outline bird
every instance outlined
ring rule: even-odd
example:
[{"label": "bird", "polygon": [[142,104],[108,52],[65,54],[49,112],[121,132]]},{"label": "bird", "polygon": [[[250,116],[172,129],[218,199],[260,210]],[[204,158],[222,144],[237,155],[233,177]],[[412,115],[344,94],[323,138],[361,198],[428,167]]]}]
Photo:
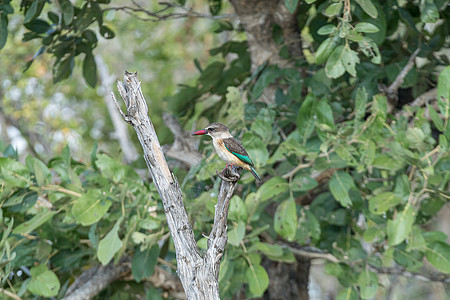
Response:
[{"label": "bird", "polygon": [[252,175],[260,182],[262,181],[257,173],[254,168],[254,164],[248,154],[241,142],[230,134],[228,127],[221,123],[210,123],[206,128],[192,133],[192,135],[208,135],[212,138],[214,147],[219,157],[226,163],[226,167],[229,166],[234,166],[241,167],[251,172]]}]

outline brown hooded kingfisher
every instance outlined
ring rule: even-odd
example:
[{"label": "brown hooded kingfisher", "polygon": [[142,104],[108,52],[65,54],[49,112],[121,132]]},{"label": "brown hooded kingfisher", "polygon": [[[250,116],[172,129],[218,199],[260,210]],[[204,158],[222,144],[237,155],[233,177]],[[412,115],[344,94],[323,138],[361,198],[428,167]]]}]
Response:
[{"label": "brown hooded kingfisher", "polygon": [[192,133],[192,135],[209,135],[213,140],[213,144],[216,151],[218,155],[226,164],[227,167],[229,165],[234,166],[241,167],[251,172],[251,173],[258,181],[262,181],[258,174],[256,172],[254,168],[254,164],[250,158],[247,152],[239,140],[233,137],[230,133],[228,128],[224,124],[220,123],[211,123],[204,129]]}]

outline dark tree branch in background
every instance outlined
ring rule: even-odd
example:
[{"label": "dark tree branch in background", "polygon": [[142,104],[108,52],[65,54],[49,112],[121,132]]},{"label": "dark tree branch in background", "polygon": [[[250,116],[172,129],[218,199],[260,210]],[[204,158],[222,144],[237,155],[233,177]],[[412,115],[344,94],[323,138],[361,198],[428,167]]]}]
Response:
[{"label": "dark tree branch in background", "polygon": [[113,261],[105,266],[98,265],[89,269],[81,274],[68,289],[64,298],[64,300],[80,300],[93,298],[111,283],[121,277],[124,272],[130,272],[130,261],[128,258],[124,258],[115,266]]},{"label": "dark tree branch in background", "polygon": [[403,83],[405,78],[409,72],[413,67],[415,63],[415,59],[421,49],[419,48],[414,51],[414,52],[409,58],[407,63],[405,66],[400,72],[390,86],[386,88],[382,86],[380,89],[385,92],[389,105],[388,111],[391,113],[394,111],[396,103],[398,102],[398,90]]},{"label": "dark tree branch in background", "polygon": [[177,120],[172,115],[167,113],[163,113],[163,120],[165,124],[170,130],[174,136],[174,143],[169,146],[163,146],[164,153],[168,156],[172,158],[180,161],[190,167],[199,163],[202,158],[201,154],[197,151],[195,146],[196,140],[191,137],[189,133],[185,132],[184,130]]},{"label": "dark tree branch in background", "polygon": [[[429,274],[409,271],[400,266],[394,267],[377,267],[370,265],[368,265],[371,270],[380,274],[391,275],[414,278],[418,280],[435,282],[450,283],[450,276],[446,274],[438,272],[433,273]],[[333,255],[322,250],[314,247],[294,247],[285,243],[278,243],[279,245],[288,249],[296,255],[309,259],[323,259],[332,263],[339,263],[343,262]]]},{"label": "dark tree branch in background", "polygon": [[[208,240],[208,247],[204,258],[200,255],[191,225],[184,207],[181,190],[177,180],[169,169],[152,123],[148,115],[148,108],[142,93],[136,73],[125,72],[123,83],[117,82],[118,89],[127,107],[127,114],[121,113],[125,120],[133,126],[144,151],[144,157],[156,188],[162,200],[168,225],[175,247],[177,262],[177,272],[188,299],[219,299],[219,293],[218,278],[220,263],[227,240],[227,220],[229,203],[237,182],[222,181],[218,197],[213,227]],[[226,168],[225,176],[239,176],[232,168]],[[112,92],[112,97],[118,108],[119,105]]]},{"label": "dark tree branch in background", "polygon": [[[141,20],[146,21],[159,21],[192,17],[193,18],[225,19],[231,19],[236,17],[236,15],[232,14],[217,15],[205,14],[195,11],[191,8],[186,7],[175,3],[167,2],[160,2],[158,3],[164,7],[156,11],[151,11],[143,7],[135,1],[132,1],[135,6],[127,6],[109,7],[104,9],[104,11],[113,10],[123,11],[136,17]],[[170,10],[175,10],[174,12]]]},{"label": "dark tree branch in background", "polygon": [[[124,257],[117,265],[113,261],[105,266],[97,265],[83,272],[68,289],[64,298],[64,300],[87,299],[92,299],[110,284],[116,280],[134,280],[131,274],[131,259],[128,257]],[[152,275],[148,280],[154,287],[163,289],[170,296],[177,299],[187,299],[180,281],[173,275],[169,272],[155,265],[155,269]]]},{"label": "dark tree branch in background", "polygon": [[[437,95],[437,88],[432,88],[434,89],[429,90],[418,97],[410,103],[407,105],[410,107],[421,107],[430,101],[436,99]],[[401,116],[407,117],[410,113],[404,109],[401,109],[403,110],[397,112],[394,116],[398,119]]]}]

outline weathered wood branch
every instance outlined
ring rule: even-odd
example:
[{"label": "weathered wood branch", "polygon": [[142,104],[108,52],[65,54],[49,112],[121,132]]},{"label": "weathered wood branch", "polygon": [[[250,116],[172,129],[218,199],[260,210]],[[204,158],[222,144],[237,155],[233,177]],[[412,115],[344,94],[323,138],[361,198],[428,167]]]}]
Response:
[{"label": "weathered wood branch", "polygon": [[[218,277],[221,259],[227,240],[227,219],[229,203],[237,182],[222,181],[217,201],[214,223],[208,242],[208,246],[205,256],[201,256],[198,250],[193,231],[183,204],[182,193],[177,180],[169,169],[151,120],[148,115],[148,108],[141,90],[136,73],[125,72],[123,83],[118,81],[118,90],[125,103],[127,110],[126,114],[121,111],[113,93],[113,99],[125,120],[133,126],[144,151],[144,157],[156,188],[162,200],[169,229],[174,243],[177,261],[177,272],[188,299],[219,299]],[[239,178],[239,174],[234,169],[228,168],[224,174],[227,178]]]},{"label": "weathered wood branch", "polygon": [[82,273],[68,289],[64,298],[64,300],[81,300],[93,298],[111,283],[121,277],[123,272],[128,272],[131,270],[129,258],[123,258],[117,266],[112,262],[105,266],[100,265],[93,267]]}]

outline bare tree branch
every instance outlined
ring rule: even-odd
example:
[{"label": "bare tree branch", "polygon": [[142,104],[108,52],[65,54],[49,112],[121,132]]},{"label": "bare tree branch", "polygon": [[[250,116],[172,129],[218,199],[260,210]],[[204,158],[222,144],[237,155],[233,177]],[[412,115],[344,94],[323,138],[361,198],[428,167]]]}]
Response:
[{"label": "bare tree branch", "polygon": [[115,131],[115,136],[119,142],[120,146],[123,151],[124,159],[125,163],[129,163],[137,159],[139,155],[135,147],[130,138],[126,125],[122,121],[122,119],[113,102],[110,101],[109,96],[112,91],[111,87],[116,78],[108,72],[108,68],[101,55],[97,54],[95,57],[96,63],[98,67],[99,75],[101,81],[101,85],[104,91],[104,100],[106,105],[114,127]]},{"label": "bare tree branch", "polygon": [[[208,242],[208,246],[205,256],[201,257],[197,247],[192,228],[183,204],[182,194],[177,180],[169,169],[151,121],[148,115],[148,108],[142,93],[136,73],[125,72],[123,83],[117,82],[118,89],[127,107],[127,112],[124,119],[133,126],[144,151],[144,157],[156,188],[162,200],[168,225],[175,247],[177,262],[177,273],[182,283],[188,299],[219,299],[218,277],[221,259],[227,240],[227,219],[229,202],[236,185],[236,181],[231,182],[223,181],[219,192],[215,215],[214,224]],[[224,174],[228,177],[240,176],[233,168],[227,168]],[[113,93],[113,100],[116,101]]]},{"label": "bare tree branch", "polygon": [[[164,7],[162,9],[155,11],[151,11],[143,7],[135,1],[132,1],[135,6],[125,6],[109,7],[104,9],[103,11],[113,10],[122,11],[126,13],[130,14],[141,20],[146,21],[159,21],[192,17],[195,18],[222,19],[231,19],[236,17],[236,15],[232,14],[216,15],[204,14],[196,11],[191,8],[180,5],[175,3],[167,2],[160,2],[158,3]],[[167,12],[170,10],[175,10],[175,12]]]}]

